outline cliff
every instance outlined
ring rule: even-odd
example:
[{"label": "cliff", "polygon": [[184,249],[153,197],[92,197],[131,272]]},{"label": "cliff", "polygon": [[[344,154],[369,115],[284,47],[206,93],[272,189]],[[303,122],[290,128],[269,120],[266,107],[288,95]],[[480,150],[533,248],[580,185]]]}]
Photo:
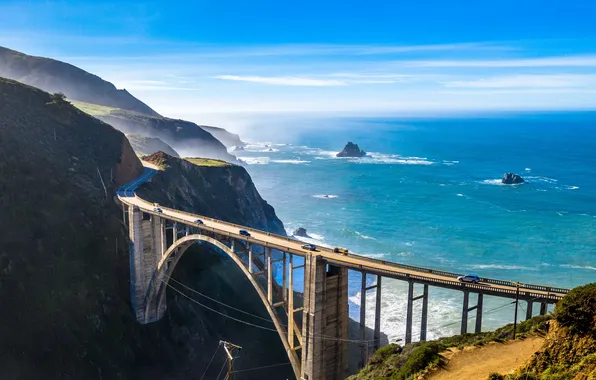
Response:
[{"label": "cliff", "polygon": [[71,99],[87,102],[110,107],[115,107],[155,116],[160,116],[155,111],[125,90],[119,90],[111,83],[99,77],[67,63],[48,58],[32,56],[2,47],[0,47],[0,77],[13,79],[29,85],[37,87],[51,93],[61,92]]},{"label": "cliff", "polygon": [[246,145],[240,138],[238,134],[234,134],[222,128],[210,126],[200,125],[201,128],[210,133],[227,147],[230,147],[234,146],[238,147],[242,147]]},{"label": "cliff", "polygon": [[142,156],[149,155],[157,152],[162,151],[174,157],[180,157],[176,151],[171,147],[158,138],[147,137],[139,135],[133,134],[127,134],[126,136],[136,154]]},{"label": "cliff", "polygon": [[230,222],[283,235],[285,236],[285,230],[282,222],[278,219],[272,206],[262,199],[249,175],[243,167],[214,160],[188,159],[176,159],[162,152],[158,152],[142,159],[164,167],[168,169],[154,178],[151,182],[141,187],[137,192],[140,196],[149,200],[188,212],[192,212]]},{"label": "cliff", "polygon": [[[0,317],[0,378],[4,380],[29,379],[109,379],[184,380],[201,376],[220,339],[230,340],[247,348],[236,362],[238,369],[283,362],[286,358],[277,334],[236,323],[204,309],[188,299],[173,292],[168,293],[168,311],[161,321],[148,325],[138,325],[131,310],[129,294],[129,263],[127,234],[120,220],[122,211],[112,201],[115,189],[139,176],[144,170],[124,135],[110,126],[78,110],[62,99],[14,81],[0,79],[0,193],[0,303],[3,307]],[[244,291],[252,285],[221,256],[195,247],[182,258],[174,277],[185,284],[256,315],[267,316],[256,294]],[[282,379],[291,376],[291,368],[277,367],[267,373]],[[223,358],[218,354],[206,378],[214,378],[221,367]],[[238,379],[262,379],[262,371],[248,372]],[[228,199],[214,198],[212,204],[226,206]],[[226,313],[233,312],[210,302],[211,307]],[[217,183],[225,194],[228,183]],[[253,214],[252,210],[237,209],[244,215]],[[274,218],[272,226],[282,229]]]},{"label": "cliff", "polygon": [[219,159],[235,163],[236,158],[227,152],[226,147],[214,136],[197,125],[191,122],[158,116],[151,116],[116,108],[99,106],[82,102],[72,102],[75,106],[109,124],[121,131],[128,134],[135,134],[148,137],[158,138],[170,146],[183,156],[196,156]]}]

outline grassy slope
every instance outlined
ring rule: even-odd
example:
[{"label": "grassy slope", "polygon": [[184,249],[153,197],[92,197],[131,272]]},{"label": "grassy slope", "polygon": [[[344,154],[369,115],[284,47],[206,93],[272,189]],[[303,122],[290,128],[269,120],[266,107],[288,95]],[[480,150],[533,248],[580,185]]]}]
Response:
[{"label": "grassy slope", "polygon": [[198,166],[219,167],[236,166],[234,165],[222,160],[203,158],[186,158],[184,159]]},{"label": "grassy slope", "polygon": [[[489,342],[502,342],[512,337],[513,325],[508,325],[493,332],[485,332],[477,334],[468,334],[444,338],[434,341],[408,344],[403,347],[393,344],[379,349],[371,358],[369,364],[356,375],[348,378],[352,380],[405,380],[418,373],[430,370],[440,362],[439,353],[451,347],[457,347],[462,349],[467,346],[481,346]],[[546,322],[549,317],[536,317],[530,320],[523,322],[518,326],[519,337],[523,339],[527,334],[542,333],[546,327]]]}]

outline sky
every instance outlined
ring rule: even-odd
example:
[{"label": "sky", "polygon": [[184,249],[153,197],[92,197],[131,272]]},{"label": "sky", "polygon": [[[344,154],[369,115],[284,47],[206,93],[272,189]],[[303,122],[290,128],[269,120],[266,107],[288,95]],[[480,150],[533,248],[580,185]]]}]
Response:
[{"label": "sky", "polygon": [[436,0],[402,1],[395,0],[241,1],[78,1],[0,0],[0,45],[34,55],[46,56],[69,62],[114,83],[117,87],[126,89],[164,115],[201,122],[253,114],[310,114],[372,116],[411,114],[431,115],[446,112],[596,109],[596,0],[542,0],[458,1]]}]

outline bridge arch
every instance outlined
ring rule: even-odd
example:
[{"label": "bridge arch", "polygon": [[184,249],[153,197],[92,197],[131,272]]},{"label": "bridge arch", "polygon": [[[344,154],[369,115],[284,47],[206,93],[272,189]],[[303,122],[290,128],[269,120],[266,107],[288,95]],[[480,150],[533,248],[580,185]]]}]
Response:
[{"label": "bridge arch", "polygon": [[177,264],[182,256],[188,248],[198,241],[206,242],[226,253],[237,265],[251,283],[260,298],[272,320],[288,356],[297,380],[301,375],[301,364],[295,350],[292,350],[287,339],[287,333],[273,306],[268,302],[268,298],[264,291],[237,254],[229,247],[220,241],[212,237],[200,234],[191,234],[176,240],[166,251],[163,255],[153,275],[152,281],[147,293],[145,307],[145,315],[150,316],[165,311],[166,299],[166,290],[168,282]]}]

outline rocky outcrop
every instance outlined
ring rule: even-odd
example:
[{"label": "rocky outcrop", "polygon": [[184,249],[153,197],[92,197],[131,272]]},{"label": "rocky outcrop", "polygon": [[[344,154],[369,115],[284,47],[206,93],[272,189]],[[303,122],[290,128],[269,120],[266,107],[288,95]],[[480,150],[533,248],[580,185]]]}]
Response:
[{"label": "rocky outcrop", "polygon": [[125,90],[119,90],[111,83],[99,77],[67,63],[52,59],[27,55],[4,47],[0,47],[0,77],[13,79],[29,85],[34,86],[51,93],[61,92],[65,94],[68,98],[105,106],[120,108],[154,116],[160,116],[154,110]]},{"label": "rocky outcrop", "polygon": [[336,154],[336,157],[364,157],[366,154],[366,152],[360,149],[358,145],[351,142],[348,142],[342,151]]},{"label": "rocky outcrop", "polygon": [[245,150],[243,146],[235,146],[233,149],[234,152],[239,151],[243,151]]},{"label": "rocky outcrop", "polygon": [[127,134],[126,136],[130,143],[136,154],[141,156],[150,155],[157,152],[161,151],[167,154],[178,158],[180,157],[176,151],[171,147],[167,144],[157,138],[147,137],[139,135],[133,134]]},{"label": "rocky outcrop", "polygon": [[293,236],[295,236],[309,238],[311,238],[307,233],[306,229],[302,227],[300,227],[295,230],[294,229]]},{"label": "rocky outcrop", "polygon": [[520,184],[525,182],[523,178],[520,176],[516,174],[512,173],[505,173],[501,182],[504,184]]}]

